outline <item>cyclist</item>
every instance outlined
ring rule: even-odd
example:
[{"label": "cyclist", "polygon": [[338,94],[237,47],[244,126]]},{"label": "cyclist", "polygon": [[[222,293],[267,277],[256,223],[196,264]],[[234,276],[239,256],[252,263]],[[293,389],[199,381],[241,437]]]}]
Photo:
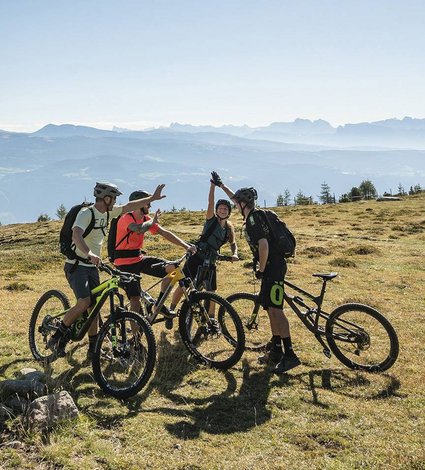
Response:
[{"label": "cyclist", "polygon": [[[217,289],[216,268],[216,262],[220,248],[227,242],[230,244],[232,254],[231,258],[231,262],[239,260],[234,228],[231,222],[228,220],[231,214],[231,202],[225,199],[219,199],[215,204],[215,190],[216,186],[220,186],[222,182],[219,176],[216,172],[211,172],[210,186],[208,198],[208,206],[206,214],[206,220],[204,224],[201,236],[196,245],[197,251],[195,255],[188,258],[183,269],[184,273],[192,279],[195,279],[200,268],[206,267],[203,279],[207,291],[214,291]],[[170,309],[174,310],[183,293],[179,287],[175,290]]]},{"label": "cyclist", "polygon": [[[150,203],[140,205],[137,209],[122,216],[118,219],[115,246],[117,256],[113,263],[122,271],[138,274],[147,274],[155,277],[162,278],[175,269],[175,265],[159,266],[152,266],[167,261],[161,258],[150,256],[144,256],[143,247],[145,232],[148,231],[155,235],[160,235],[168,241],[183,248],[187,251],[196,252],[196,247],[187,243],[170,231],[158,224],[159,209],[153,219],[148,215]],[[141,289],[139,279],[126,285],[125,289],[130,301],[132,311],[139,312],[141,307],[140,300]],[[137,190],[130,194],[129,201],[142,200],[151,196],[147,191]],[[163,305],[161,312],[166,318],[166,327],[172,329],[172,319],[175,314]],[[166,278],[161,282],[160,293],[156,302],[158,304],[171,280]]]},{"label": "cyclist", "polygon": [[261,305],[268,313],[273,337],[265,354],[259,357],[259,363],[276,363],[274,373],[282,374],[299,365],[300,361],[293,350],[288,320],[283,311],[283,281],[287,268],[285,259],[280,255],[271,236],[270,229],[265,219],[255,207],[255,202],[257,198],[257,191],[252,187],[245,187],[238,190],[234,193],[227,185],[221,184],[220,186],[224,191],[235,203],[244,219],[244,228],[245,236],[255,259],[253,267],[257,279],[261,279],[260,298]]},{"label": "cyclist", "polygon": [[[96,268],[101,261],[101,249],[107,227],[110,220],[119,216],[123,213],[135,210],[143,206],[149,205],[152,201],[159,200],[166,196],[161,194],[165,184],[158,185],[153,195],[148,197],[130,202],[122,206],[115,205],[117,197],[122,194],[116,185],[102,182],[95,185],[94,190],[95,202],[93,206],[83,208],[78,212],[72,227],[72,238],[78,260],[67,259],[64,268],[66,278],[77,299],[77,303],[66,313],[57,330],[47,344],[59,357],[65,354],[64,349],[70,337],[70,328],[74,321],[90,306],[91,300],[90,294],[92,289],[100,284],[99,274]],[[90,357],[94,349],[97,336],[97,318],[91,325],[88,331],[89,339],[89,345],[88,356]],[[90,224],[93,216],[95,221],[95,226],[85,238],[83,238],[84,231]]]}]

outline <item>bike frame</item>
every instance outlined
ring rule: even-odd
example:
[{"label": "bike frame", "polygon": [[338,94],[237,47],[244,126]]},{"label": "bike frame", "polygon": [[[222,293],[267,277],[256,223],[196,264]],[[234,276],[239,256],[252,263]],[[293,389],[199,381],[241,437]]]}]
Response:
[{"label": "bike frame", "polygon": [[[119,285],[119,278],[116,276],[113,277],[103,282],[98,286],[91,290],[91,304],[87,311],[82,314],[72,325],[72,341],[81,341],[87,332],[90,326],[105,303],[108,298],[110,299],[110,309],[111,317],[115,312],[114,297],[116,296],[119,301],[119,308],[124,309],[124,299],[123,295],[119,293],[118,289]],[[51,316],[51,318],[59,318],[64,316],[69,309],[68,309]]]}]

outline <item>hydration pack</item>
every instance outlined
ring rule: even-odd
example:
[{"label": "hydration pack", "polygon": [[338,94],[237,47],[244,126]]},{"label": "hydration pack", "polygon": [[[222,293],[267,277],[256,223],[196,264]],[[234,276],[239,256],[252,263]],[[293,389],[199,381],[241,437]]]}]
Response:
[{"label": "hydration pack", "polygon": [[[117,236],[117,225],[121,216],[116,218],[112,219],[109,229],[107,245],[108,258],[112,263],[118,258],[127,258],[136,257],[140,255],[141,249],[133,250],[118,249],[121,244],[125,241],[127,243],[130,236],[133,232],[129,231],[125,234],[123,238],[117,242],[116,238]],[[136,218],[131,211],[130,214],[136,223]],[[142,224],[146,218],[144,215]]]},{"label": "hydration pack", "polygon": [[287,226],[279,217],[276,213],[270,210],[264,209],[260,209],[259,212],[261,212],[266,222],[270,229],[271,235],[271,241],[277,246],[278,250],[283,256],[285,258],[293,257],[295,254],[296,240],[294,236]]},{"label": "hydration pack", "polygon": [[81,209],[86,207],[90,208],[91,214],[92,215],[91,220],[88,226],[85,230],[83,234],[83,239],[93,230],[95,223],[95,218],[94,213],[92,208],[93,204],[91,203],[83,202],[83,203],[73,206],[66,215],[64,221],[63,225],[60,232],[59,240],[60,250],[61,254],[65,255],[68,259],[72,260],[76,259],[78,260],[85,261],[76,255],[75,249],[75,245],[72,240],[72,228],[76,218]]}]

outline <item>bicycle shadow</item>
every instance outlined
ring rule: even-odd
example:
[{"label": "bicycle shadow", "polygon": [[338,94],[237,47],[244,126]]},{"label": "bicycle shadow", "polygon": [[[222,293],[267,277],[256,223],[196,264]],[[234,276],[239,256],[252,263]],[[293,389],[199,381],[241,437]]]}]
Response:
[{"label": "bicycle shadow", "polygon": [[311,401],[302,399],[316,406],[329,409],[329,405],[320,400],[320,391],[330,391],[348,398],[365,400],[380,400],[392,397],[406,398],[405,394],[399,392],[401,384],[397,378],[390,374],[378,373],[371,374],[366,372],[338,369],[317,369],[302,373],[282,376],[281,380],[288,384],[288,376],[290,381],[297,381],[303,384],[311,391],[312,397]]}]

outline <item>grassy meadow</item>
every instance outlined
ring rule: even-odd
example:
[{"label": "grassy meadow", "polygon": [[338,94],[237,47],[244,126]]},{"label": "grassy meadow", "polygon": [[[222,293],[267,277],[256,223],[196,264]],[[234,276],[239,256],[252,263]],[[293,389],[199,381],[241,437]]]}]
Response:
[{"label": "grassy meadow", "polygon": [[[304,364],[280,378],[256,361],[258,353],[247,352],[235,367],[224,373],[204,368],[188,356],[176,329],[169,331],[160,324],[154,326],[158,345],[157,365],[150,382],[137,396],[123,403],[104,395],[93,381],[91,369],[77,360],[58,359],[48,372],[50,391],[65,389],[71,393],[81,413],[80,420],[65,423],[43,436],[26,431],[18,418],[9,420],[0,431],[0,468],[73,469],[258,469],[425,469],[424,387],[425,325],[424,294],[425,197],[421,195],[394,202],[373,201],[323,206],[299,206],[276,209],[297,237],[297,256],[289,262],[288,279],[317,293],[321,283],[310,273],[338,271],[340,276],[330,283],[324,307],[329,311],[341,303],[353,301],[367,303],[378,309],[391,321],[399,336],[400,354],[397,363],[388,371],[379,375],[348,370],[334,358],[328,359],[323,355],[321,346],[293,314],[289,313],[295,350]],[[63,260],[56,247],[61,222],[53,222],[0,226],[0,326],[0,379],[11,378],[23,367],[42,367],[33,361],[28,344],[28,323],[34,304],[45,290],[57,288],[72,296],[63,274]],[[257,286],[247,265],[251,256],[245,241],[237,235],[242,260],[237,263],[220,263],[218,270],[218,293],[225,296],[238,291],[254,292]],[[160,223],[187,240],[196,239],[200,232],[204,213],[164,213]],[[147,236],[146,247],[149,254],[173,258],[183,253],[160,237]],[[242,224],[241,216],[234,214],[232,219],[238,229]]]}]

